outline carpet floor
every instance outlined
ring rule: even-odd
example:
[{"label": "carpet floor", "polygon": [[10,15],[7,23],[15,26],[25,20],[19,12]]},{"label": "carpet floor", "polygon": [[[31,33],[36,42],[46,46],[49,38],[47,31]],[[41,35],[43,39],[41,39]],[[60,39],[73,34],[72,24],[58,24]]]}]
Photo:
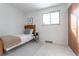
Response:
[{"label": "carpet floor", "polygon": [[4,56],[75,56],[75,55],[71,49],[67,46],[63,45],[53,44],[42,42],[30,41],[32,42],[29,42],[23,45],[11,50],[7,52],[5,52]]}]

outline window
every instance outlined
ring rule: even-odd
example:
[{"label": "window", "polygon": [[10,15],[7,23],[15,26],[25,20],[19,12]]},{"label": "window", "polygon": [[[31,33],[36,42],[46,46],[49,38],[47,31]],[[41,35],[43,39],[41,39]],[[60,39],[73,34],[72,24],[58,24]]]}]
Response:
[{"label": "window", "polygon": [[49,13],[46,14],[43,14],[43,24],[59,24],[59,11],[55,12]]}]

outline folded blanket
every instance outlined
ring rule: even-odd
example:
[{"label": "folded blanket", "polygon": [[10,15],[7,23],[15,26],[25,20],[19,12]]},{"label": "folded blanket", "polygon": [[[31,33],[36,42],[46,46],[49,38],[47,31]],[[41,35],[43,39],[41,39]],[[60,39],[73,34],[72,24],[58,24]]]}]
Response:
[{"label": "folded blanket", "polygon": [[4,49],[11,47],[21,42],[21,39],[18,37],[10,35],[8,35],[0,37],[3,41]]}]

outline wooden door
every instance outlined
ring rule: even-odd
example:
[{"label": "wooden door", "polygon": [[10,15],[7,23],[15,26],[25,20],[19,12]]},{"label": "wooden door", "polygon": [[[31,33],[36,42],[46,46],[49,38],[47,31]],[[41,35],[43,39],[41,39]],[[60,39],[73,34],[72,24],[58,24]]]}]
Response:
[{"label": "wooden door", "polygon": [[78,46],[77,42],[78,38],[77,40],[78,34],[78,29],[77,25],[78,27],[78,22],[77,18],[75,14],[76,8],[76,3],[75,3],[71,4],[71,5],[68,9],[68,36],[69,38],[68,43],[71,48],[75,53],[77,56],[78,54],[78,47],[77,44]]},{"label": "wooden door", "polygon": [[3,55],[3,49],[2,40],[0,40],[0,56]]},{"label": "wooden door", "polygon": [[76,11],[77,15],[78,25],[78,42],[77,40],[78,46],[78,53],[77,53],[79,56],[79,2],[77,5]]}]

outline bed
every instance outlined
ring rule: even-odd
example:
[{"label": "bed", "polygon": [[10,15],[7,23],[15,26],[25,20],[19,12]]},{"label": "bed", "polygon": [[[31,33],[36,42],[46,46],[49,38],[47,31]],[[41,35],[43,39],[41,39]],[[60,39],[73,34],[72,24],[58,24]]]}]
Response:
[{"label": "bed", "polygon": [[[27,35],[23,34],[19,34],[21,35],[11,35],[3,36],[2,39],[4,43],[4,50],[7,51],[8,51],[16,47],[28,42],[33,39],[33,34],[25,34]],[[10,39],[11,38],[13,39]],[[6,40],[7,39],[9,40]]]},{"label": "bed", "polygon": [[0,39],[2,42],[2,43],[3,49],[2,47],[3,51],[5,51],[3,50],[8,51],[16,47],[28,42],[33,39],[33,35],[35,32],[35,25],[25,25],[24,27],[25,31],[27,29],[33,29],[32,33],[28,34],[24,34],[16,35],[11,35],[1,36]]}]

